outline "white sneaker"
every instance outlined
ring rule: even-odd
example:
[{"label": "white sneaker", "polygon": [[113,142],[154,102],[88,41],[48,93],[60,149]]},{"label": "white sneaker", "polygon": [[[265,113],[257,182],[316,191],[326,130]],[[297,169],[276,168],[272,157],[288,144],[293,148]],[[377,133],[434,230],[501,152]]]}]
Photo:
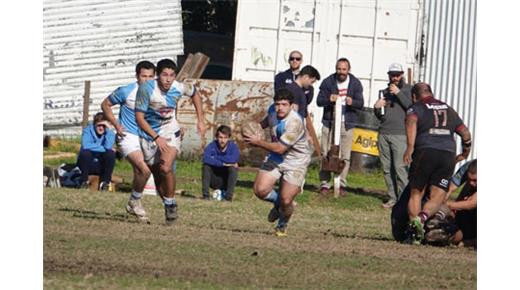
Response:
[{"label": "white sneaker", "polygon": [[127,204],[126,207],[127,212],[130,214],[137,216],[139,220],[147,221],[148,219],[146,212],[144,208],[141,203],[141,199],[136,200],[130,199]]}]

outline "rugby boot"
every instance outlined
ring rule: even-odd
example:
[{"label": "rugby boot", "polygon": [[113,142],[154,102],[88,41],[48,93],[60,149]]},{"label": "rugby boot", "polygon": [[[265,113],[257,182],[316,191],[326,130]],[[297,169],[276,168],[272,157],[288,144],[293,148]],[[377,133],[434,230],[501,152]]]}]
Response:
[{"label": "rugby boot", "polygon": [[164,205],[165,211],[165,221],[166,225],[171,225],[174,223],[178,216],[177,215],[177,205],[175,204],[171,204],[173,205]]}]

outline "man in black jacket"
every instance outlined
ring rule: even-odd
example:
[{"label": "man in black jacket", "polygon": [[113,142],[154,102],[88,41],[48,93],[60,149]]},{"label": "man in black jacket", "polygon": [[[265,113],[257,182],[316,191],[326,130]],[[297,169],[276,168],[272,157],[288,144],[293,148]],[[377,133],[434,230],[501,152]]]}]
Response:
[{"label": "man in black jacket", "polygon": [[[336,64],[336,73],[332,74],[322,81],[317,99],[317,105],[324,108],[322,120],[323,127],[322,128],[321,145],[322,155],[325,156],[331,144],[333,144],[332,133],[334,124],[333,113],[336,100],[343,102],[341,119],[340,142],[340,158],[344,160],[346,164],[340,175],[341,183],[341,190],[340,195],[344,196],[346,193],[346,179],[350,165],[350,156],[353,138],[353,129],[357,123],[357,110],[363,108],[364,103],[363,92],[363,88],[360,81],[350,72],[351,67],[348,59],[344,58],[340,58]],[[330,171],[320,170],[319,176],[321,184],[319,193],[328,194],[330,187]]]},{"label": "man in black jacket", "polygon": [[[290,84],[295,82],[297,76],[300,72],[301,66],[303,59],[302,53],[296,50],[290,52],[289,56],[288,61],[290,68],[284,71],[279,73],[275,76],[274,83],[274,90],[275,92],[282,88],[286,87]],[[312,85],[304,89],[304,92],[307,99],[307,104],[309,104],[314,96],[313,86]]]},{"label": "man in black jacket", "polygon": [[380,121],[378,141],[379,156],[382,166],[389,199],[387,203],[383,204],[383,207],[388,208],[393,207],[399,198],[402,191],[408,182],[408,171],[406,166],[403,161],[402,157],[406,148],[406,133],[404,121],[406,117],[406,111],[408,107],[412,105],[411,94],[411,87],[404,80],[403,76],[404,72],[402,66],[397,63],[392,63],[388,70],[389,83],[387,88],[382,91],[383,97],[376,102],[374,106],[374,112]]}]

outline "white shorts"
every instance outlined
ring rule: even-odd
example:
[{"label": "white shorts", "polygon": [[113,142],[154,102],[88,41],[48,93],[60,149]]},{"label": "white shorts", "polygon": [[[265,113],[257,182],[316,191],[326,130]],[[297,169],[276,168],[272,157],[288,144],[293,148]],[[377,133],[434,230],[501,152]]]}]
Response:
[{"label": "white shorts", "polygon": [[[143,152],[144,160],[148,165],[152,165],[156,164],[160,162],[160,151],[158,147],[154,141],[149,141],[143,138],[140,138],[140,145]],[[161,137],[166,139],[169,146],[174,147],[177,151],[178,155],[181,151],[181,146],[180,131],[176,131],[172,136],[165,136],[165,134],[161,134]]]},{"label": "white shorts", "polygon": [[124,155],[122,156],[126,157],[131,153],[135,151],[141,150],[141,144],[140,146],[139,136],[137,135],[126,132],[124,137],[117,137],[117,142],[120,152]]},{"label": "white shorts", "polygon": [[268,160],[264,161],[260,168],[260,170],[266,171],[270,175],[277,179],[281,178],[285,181],[289,183],[303,188],[305,181],[305,177],[307,172],[307,168],[310,162],[305,161],[299,166],[291,166],[284,162],[277,164],[274,161]]}]

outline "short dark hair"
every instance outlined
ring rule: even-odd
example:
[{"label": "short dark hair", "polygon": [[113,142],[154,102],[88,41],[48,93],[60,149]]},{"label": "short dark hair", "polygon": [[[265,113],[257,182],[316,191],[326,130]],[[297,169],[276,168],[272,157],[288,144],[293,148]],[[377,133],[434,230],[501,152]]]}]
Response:
[{"label": "short dark hair", "polygon": [[97,122],[105,121],[106,119],[103,112],[99,112],[94,115],[93,120],[94,124],[99,123]]},{"label": "short dark hair", "polygon": [[153,70],[155,74],[155,65],[149,61],[145,60],[144,61],[140,61],[136,66],[135,71],[136,71],[136,75],[139,75],[142,69],[153,69]]},{"label": "short dark hair", "polygon": [[177,74],[177,66],[173,60],[169,59],[161,59],[157,64],[157,75],[160,75],[164,69],[168,68],[174,70]]},{"label": "short dark hair", "polygon": [[411,90],[411,94],[417,96],[429,95],[433,95],[432,89],[431,89],[430,85],[424,82],[421,82],[414,85]]},{"label": "short dark hair", "polygon": [[317,69],[310,65],[305,65],[300,71],[298,75],[299,76],[307,75],[312,78],[316,78],[316,80],[320,80],[320,75]]},{"label": "short dark hair", "polygon": [[220,133],[224,134],[228,137],[231,137],[231,128],[229,126],[225,125],[220,125],[217,129],[215,135],[215,137],[217,137],[219,132]]},{"label": "short dark hair", "polygon": [[278,101],[285,100],[289,101],[290,104],[292,104],[294,100],[294,96],[293,95],[289,90],[285,88],[281,88],[275,92],[274,100],[275,102]]},{"label": "short dark hair", "polygon": [[348,59],[343,57],[343,58],[338,59],[336,63],[336,64],[340,62],[346,62],[348,64],[349,68],[349,70],[352,68],[350,63]]},{"label": "short dark hair", "polygon": [[472,174],[477,174],[477,159],[476,159],[472,161],[471,161],[469,165],[468,166],[468,172]]}]

